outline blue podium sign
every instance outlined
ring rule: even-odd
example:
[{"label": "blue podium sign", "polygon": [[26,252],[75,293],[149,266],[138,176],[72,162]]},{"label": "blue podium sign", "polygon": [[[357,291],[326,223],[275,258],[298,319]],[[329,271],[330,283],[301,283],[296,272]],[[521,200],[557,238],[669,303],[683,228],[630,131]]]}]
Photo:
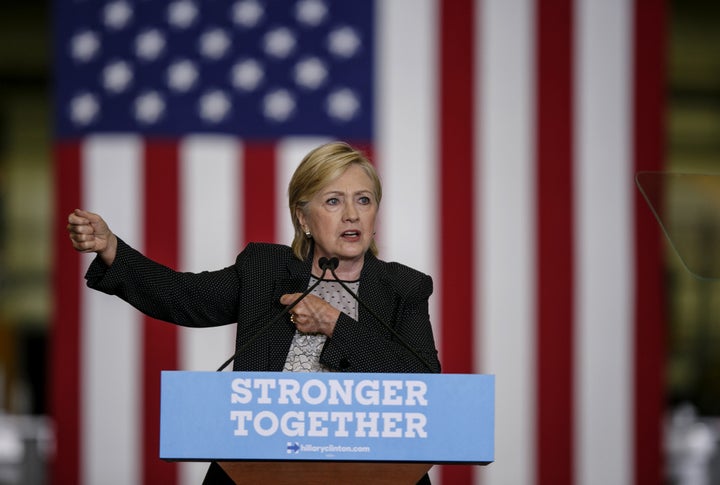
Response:
[{"label": "blue podium sign", "polygon": [[235,460],[370,461],[485,464],[494,461],[494,376],[469,374],[410,374],[215,372],[162,371],[160,458],[168,460]]}]

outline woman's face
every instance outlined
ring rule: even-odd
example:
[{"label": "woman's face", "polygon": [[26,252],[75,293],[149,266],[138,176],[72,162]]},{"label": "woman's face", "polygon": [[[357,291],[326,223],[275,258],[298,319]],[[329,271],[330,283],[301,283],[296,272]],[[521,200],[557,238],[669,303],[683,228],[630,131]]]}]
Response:
[{"label": "woman's face", "polygon": [[341,260],[361,260],[371,245],[378,207],[374,197],[373,186],[370,178],[359,165],[351,165],[345,172],[318,192],[309,202],[305,211],[299,210],[297,215],[304,230],[310,232],[315,242],[315,258],[326,257],[337,257]]}]

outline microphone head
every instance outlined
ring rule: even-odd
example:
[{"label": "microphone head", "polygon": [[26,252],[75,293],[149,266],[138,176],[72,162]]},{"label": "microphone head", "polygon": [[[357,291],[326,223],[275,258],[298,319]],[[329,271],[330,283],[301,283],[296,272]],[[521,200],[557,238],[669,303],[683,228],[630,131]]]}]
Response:
[{"label": "microphone head", "polygon": [[335,257],[329,259],[325,257],[321,257],[318,261],[319,267],[323,270],[330,270],[330,271],[334,270],[338,267],[339,263],[339,258]]}]

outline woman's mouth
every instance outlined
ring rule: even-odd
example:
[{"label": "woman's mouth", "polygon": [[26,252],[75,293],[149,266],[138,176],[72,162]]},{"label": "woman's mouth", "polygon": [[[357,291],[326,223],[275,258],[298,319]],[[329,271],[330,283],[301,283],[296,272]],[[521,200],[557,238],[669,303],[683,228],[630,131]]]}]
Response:
[{"label": "woman's mouth", "polygon": [[354,230],[350,230],[348,231],[344,231],[341,235],[342,239],[352,240],[356,240],[360,238],[360,231]]}]

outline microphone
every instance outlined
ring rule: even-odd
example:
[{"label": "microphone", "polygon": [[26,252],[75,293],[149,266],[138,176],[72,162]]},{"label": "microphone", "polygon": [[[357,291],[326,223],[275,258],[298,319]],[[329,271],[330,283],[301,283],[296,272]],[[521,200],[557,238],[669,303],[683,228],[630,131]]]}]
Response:
[{"label": "microphone", "polygon": [[[333,275],[334,275],[334,270],[338,268],[339,264],[339,260],[337,257],[333,257],[329,259],[322,257],[324,258],[320,258],[319,262],[320,266],[324,269],[326,267],[330,270]],[[324,264],[325,266],[322,265]]]},{"label": "microphone", "polygon": [[329,259],[325,257],[321,257],[318,262],[319,266],[323,271],[323,277],[327,269],[331,271],[337,268],[339,264],[339,261],[337,257],[334,257]]},{"label": "microphone", "polygon": [[[232,356],[225,361],[215,372],[222,372],[235,358],[241,354],[266,331],[275,324],[318,286],[323,279],[329,268],[332,272],[330,260],[322,256],[318,262],[321,269],[322,273],[318,280],[292,302],[288,305],[268,323],[259,330],[244,344],[234,352]],[[336,257],[335,260],[335,268],[339,263]]]},{"label": "microphone", "polygon": [[385,327],[405,349],[412,353],[420,363],[429,370],[430,373],[437,373],[423,357],[412,347],[406,342],[404,338],[397,333],[394,328],[393,328],[376,314],[367,304],[341,280],[340,280],[335,273],[335,269],[339,266],[339,261],[337,257],[333,257],[328,262],[328,268],[335,279],[368,313]]}]

